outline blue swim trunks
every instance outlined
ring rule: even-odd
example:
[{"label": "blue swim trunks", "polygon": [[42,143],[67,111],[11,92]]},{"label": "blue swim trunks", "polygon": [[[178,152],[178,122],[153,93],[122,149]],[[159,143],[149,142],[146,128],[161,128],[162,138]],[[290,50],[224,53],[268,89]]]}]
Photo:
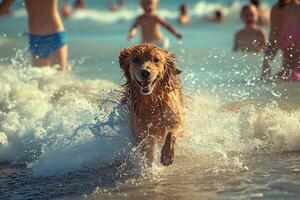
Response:
[{"label": "blue swim trunks", "polygon": [[59,32],[48,35],[36,35],[29,33],[29,48],[32,54],[32,55],[37,56],[41,58],[46,58],[48,57],[62,47],[67,43],[68,39],[66,32]]}]

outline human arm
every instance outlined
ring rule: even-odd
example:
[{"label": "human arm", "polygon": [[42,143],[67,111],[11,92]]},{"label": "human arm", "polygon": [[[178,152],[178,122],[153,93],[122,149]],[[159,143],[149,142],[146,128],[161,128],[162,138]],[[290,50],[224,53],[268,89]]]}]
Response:
[{"label": "human arm", "polygon": [[240,50],[239,35],[237,32],[234,39],[234,42],[233,51],[236,52],[239,50]]},{"label": "human arm", "polygon": [[183,38],[182,37],[182,34],[178,33],[173,26],[167,23],[161,18],[157,16],[157,18],[156,18],[158,22],[159,23],[171,33],[179,39]]},{"label": "human arm", "polygon": [[259,52],[263,52],[266,47],[268,40],[267,42],[267,37],[265,32],[261,29],[260,29],[258,33],[259,34],[258,37],[258,43],[259,41],[258,45],[259,44],[258,48]]},{"label": "human arm", "polygon": [[132,26],[129,33],[128,38],[129,42],[131,40],[136,36],[137,32],[138,26],[140,26],[141,17],[140,17],[138,18],[137,18],[135,22]]}]

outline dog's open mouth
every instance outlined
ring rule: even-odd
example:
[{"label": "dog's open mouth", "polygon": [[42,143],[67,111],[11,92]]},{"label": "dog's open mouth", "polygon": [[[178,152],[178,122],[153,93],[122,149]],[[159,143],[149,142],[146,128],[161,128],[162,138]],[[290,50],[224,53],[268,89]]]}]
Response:
[{"label": "dog's open mouth", "polygon": [[139,81],[136,77],[135,79],[140,88],[141,93],[145,95],[149,95],[153,90],[153,87],[158,78],[157,78],[153,80],[149,80]]}]

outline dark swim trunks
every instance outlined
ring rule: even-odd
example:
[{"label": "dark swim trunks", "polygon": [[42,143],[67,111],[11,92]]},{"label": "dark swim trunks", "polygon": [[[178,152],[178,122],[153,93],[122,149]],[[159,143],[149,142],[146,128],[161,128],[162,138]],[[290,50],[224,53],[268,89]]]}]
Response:
[{"label": "dark swim trunks", "polygon": [[50,55],[54,53],[62,47],[67,43],[68,39],[66,32],[58,32],[53,34],[47,35],[36,35],[29,33],[29,48],[32,54],[32,55],[37,56],[41,58],[46,58],[50,56]]}]

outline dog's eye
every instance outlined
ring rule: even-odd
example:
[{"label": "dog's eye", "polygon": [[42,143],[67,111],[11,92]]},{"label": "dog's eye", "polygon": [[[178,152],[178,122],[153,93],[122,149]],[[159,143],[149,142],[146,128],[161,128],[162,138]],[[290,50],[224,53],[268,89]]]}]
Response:
[{"label": "dog's eye", "polygon": [[133,59],[133,62],[137,64],[138,63],[140,62],[140,59],[136,57]]},{"label": "dog's eye", "polygon": [[155,63],[157,63],[161,60],[159,58],[155,57],[154,60]]}]

